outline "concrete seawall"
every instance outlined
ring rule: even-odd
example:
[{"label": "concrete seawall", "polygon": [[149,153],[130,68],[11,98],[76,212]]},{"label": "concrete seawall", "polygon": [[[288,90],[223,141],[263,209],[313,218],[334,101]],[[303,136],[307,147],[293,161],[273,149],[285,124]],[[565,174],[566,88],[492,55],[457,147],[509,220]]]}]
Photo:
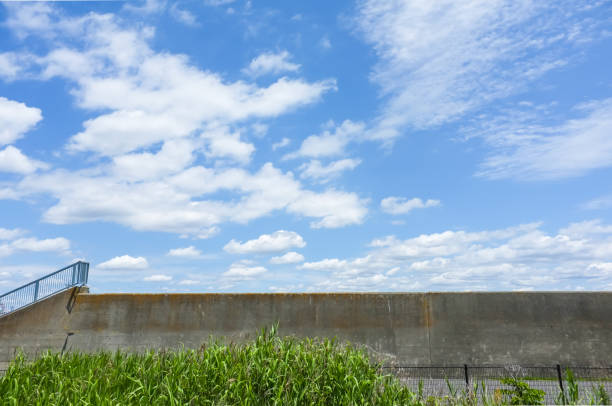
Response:
[{"label": "concrete seawall", "polygon": [[[73,294],[69,291],[0,319],[0,363],[10,360],[18,347],[31,355],[47,349],[91,351],[120,349],[134,351],[150,348],[170,348],[182,345],[196,349],[211,336],[223,338],[227,341],[240,342],[253,338],[258,329],[279,322],[281,334],[305,337],[335,337],[364,346],[374,355],[389,362],[406,365],[458,365],[466,363],[478,365],[523,364],[612,365],[612,292],[440,293],[228,294]],[[69,312],[67,305],[71,296],[76,299]]]}]

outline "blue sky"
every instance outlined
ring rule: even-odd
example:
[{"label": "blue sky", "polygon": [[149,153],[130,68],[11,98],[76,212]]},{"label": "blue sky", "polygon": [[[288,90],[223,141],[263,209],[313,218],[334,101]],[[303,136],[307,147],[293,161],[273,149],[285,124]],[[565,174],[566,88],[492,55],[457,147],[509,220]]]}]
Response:
[{"label": "blue sky", "polygon": [[0,291],[10,289],[80,258],[91,263],[90,285],[93,292],[443,291],[456,290],[612,290],[612,1],[391,1],[285,2],[210,0],[172,2],[149,0],[145,2],[3,2],[0,6]]}]

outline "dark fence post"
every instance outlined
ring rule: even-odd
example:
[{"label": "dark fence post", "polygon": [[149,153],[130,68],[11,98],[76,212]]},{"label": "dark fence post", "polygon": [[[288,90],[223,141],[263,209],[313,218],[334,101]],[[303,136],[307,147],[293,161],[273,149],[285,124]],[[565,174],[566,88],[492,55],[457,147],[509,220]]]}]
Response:
[{"label": "dark fence post", "polygon": [[563,404],[567,404],[567,402],[564,389],[561,368],[560,364],[557,364],[556,366],[557,370],[558,380],[561,392],[563,403]]},{"label": "dark fence post", "polygon": [[468,365],[466,364],[464,364],[464,371],[466,386],[466,387],[469,391],[470,385],[469,387],[469,382]]}]

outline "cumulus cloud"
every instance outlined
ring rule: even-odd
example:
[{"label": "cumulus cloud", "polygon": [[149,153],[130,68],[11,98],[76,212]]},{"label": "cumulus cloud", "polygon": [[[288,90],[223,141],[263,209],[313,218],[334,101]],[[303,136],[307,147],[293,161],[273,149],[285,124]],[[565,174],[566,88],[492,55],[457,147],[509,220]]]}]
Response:
[{"label": "cumulus cloud", "polygon": [[23,230],[18,228],[14,229],[10,229],[2,228],[0,226],[0,240],[10,240],[14,239],[19,236],[24,234],[26,232]]},{"label": "cumulus cloud", "polygon": [[260,55],[253,59],[247,68],[242,71],[247,74],[253,76],[259,76],[267,74],[278,74],[284,72],[294,72],[300,69],[300,65],[289,61],[291,56],[287,50],[276,53],[268,52]]},{"label": "cumulus cloud", "polygon": [[96,268],[100,269],[113,270],[140,270],[148,268],[148,263],[145,257],[132,257],[128,255],[124,255],[122,256],[118,256],[113,258],[98,265]]},{"label": "cumulus cloud", "polygon": [[283,230],[279,230],[271,234],[264,234],[255,239],[242,243],[233,239],[224,246],[224,250],[229,253],[236,254],[244,254],[263,253],[278,252],[293,248],[303,248],[306,244],[302,237],[295,232]]},{"label": "cumulus cloud", "polygon": [[289,138],[285,137],[280,140],[280,141],[275,143],[272,145],[272,149],[275,150],[286,147],[287,146],[291,143],[291,140]]},{"label": "cumulus cloud", "polygon": [[190,246],[188,247],[182,248],[170,249],[168,253],[167,254],[168,256],[179,257],[196,258],[200,256],[201,256],[202,252],[194,247],[195,246]]},{"label": "cumulus cloud", "polygon": [[195,15],[188,10],[184,9],[178,7],[177,3],[174,3],[169,9],[170,15],[176,20],[188,26],[194,26],[198,25],[197,19],[196,19]]},{"label": "cumulus cloud", "polygon": [[332,259],[324,259],[319,261],[309,262],[304,263],[300,268],[311,270],[327,270],[340,269],[344,268],[347,264],[347,260],[341,260],[334,258]]},{"label": "cumulus cloud", "polygon": [[[242,223],[267,215],[275,210],[284,210],[295,214],[318,219],[312,223],[313,227],[338,227],[362,222],[367,212],[365,202],[353,193],[330,190],[319,193],[304,190],[291,174],[284,174],[271,164],[266,164],[257,172],[252,174],[242,169],[211,169],[200,166],[191,167],[164,178],[141,182],[127,182],[123,178],[86,171],[69,172],[62,169],[24,178],[13,192],[25,195],[33,193],[47,193],[57,198],[57,202],[44,213],[44,220],[59,224],[94,221],[111,221],[127,225],[137,230],[151,230],[194,235],[208,235],[211,228],[227,221]],[[227,201],[211,199],[210,195],[221,191],[238,195],[239,199]],[[114,199],[98,199],[99,194],[121,197]]]},{"label": "cumulus cloud", "polygon": [[31,130],[42,118],[42,114],[40,109],[32,107],[28,107],[26,104],[11,100],[4,97],[0,97],[0,146],[12,143],[23,136],[27,132]]},{"label": "cumulus cloud", "polygon": [[389,290],[477,290],[503,289],[572,290],[578,285],[592,289],[598,289],[611,283],[608,264],[612,249],[612,226],[595,220],[573,223],[555,233],[547,233],[541,229],[541,223],[531,223],[503,229],[480,231],[448,231],[421,235],[406,239],[390,236],[373,240],[366,255],[355,258],[330,258],[301,264],[302,269],[312,271],[325,271],[328,276],[312,288],[316,290],[370,290],[379,287]]},{"label": "cumulus cloud", "polygon": [[248,163],[255,148],[252,144],[242,141],[239,132],[230,133],[226,127],[221,129],[209,130],[202,134],[202,138],[207,140],[208,148],[205,154],[210,158],[228,158],[240,163]]},{"label": "cumulus cloud", "polygon": [[298,200],[292,202],[288,207],[288,211],[311,217],[318,217],[321,219],[310,223],[312,228],[336,228],[354,224],[362,224],[367,213],[367,201],[360,199],[356,194],[342,192],[334,190],[329,190],[323,193],[304,192]]},{"label": "cumulus cloud", "polygon": [[147,282],[164,282],[171,281],[173,278],[171,276],[162,274],[155,274],[144,278],[143,280]]},{"label": "cumulus cloud", "polygon": [[10,145],[1,150],[0,151],[0,172],[7,172],[23,174],[28,174],[36,171],[40,169],[45,169],[49,167],[46,163],[29,158],[25,155],[16,147]]},{"label": "cumulus cloud", "polygon": [[226,278],[236,281],[244,280],[248,280],[252,279],[257,276],[261,276],[269,271],[263,266],[251,266],[247,263],[242,262],[238,262],[232,264],[227,271],[221,274]]},{"label": "cumulus cloud", "polygon": [[292,159],[301,157],[316,158],[340,156],[345,154],[345,149],[349,142],[358,140],[363,133],[365,128],[365,124],[360,122],[353,122],[349,120],[345,120],[341,125],[335,127],[331,130],[325,130],[322,134],[308,136],[302,143],[298,151],[285,155],[284,159]]},{"label": "cumulus cloud", "polygon": [[201,281],[188,279],[185,279],[178,282],[179,285],[184,285],[188,286],[201,284]]},{"label": "cumulus cloud", "polygon": [[440,205],[440,200],[430,199],[424,201],[419,198],[408,199],[403,197],[394,197],[392,196],[382,199],[380,205],[382,210],[387,213],[396,215],[401,214],[405,214],[415,209],[435,207]]},{"label": "cumulus cloud", "polygon": [[312,160],[304,164],[300,168],[301,171],[300,178],[307,178],[317,180],[324,183],[338,176],[343,172],[348,170],[352,170],[358,166],[362,161],[358,159],[343,159],[341,160],[334,161],[326,165],[322,164],[319,160]]},{"label": "cumulus cloud", "polygon": [[62,237],[43,239],[32,237],[15,238],[25,233],[24,231],[17,229],[12,230],[4,229],[0,229],[0,240],[7,240],[9,241],[0,245],[0,257],[8,256],[18,252],[54,252],[63,255],[70,255],[70,240]]},{"label": "cumulus cloud", "polygon": [[299,263],[304,261],[304,256],[296,252],[292,251],[291,251],[281,256],[276,256],[271,258],[270,261],[271,264],[290,264]]},{"label": "cumulus cloud", "polygon": [[[274,117],[304,105],[318,101],[323,94],[335,88],[335,80],[327,79],[311,83],[300,79],[281,78],[264,87],[239,81],[231,82],[223,80],[221,76],[193,65],[186,56],[164,52],[155,52],[148,44],[155,31],[150,27],[127,27],[120,19],[108,14],[91,13],[81,17],[67,17],[56,9],[35,7],[40,20],[45,18],[46,28],[42,31],[27,24],[21,10],[11,17],[12,26],[33,35],[43,35],[43,38],[58,36],[71,39],[71,46],[51,44],[52,50],[45,55],[36,55],[34,59],[40,72],[33,72],[45,79],[61,77],[73,83],[77,106],[101,113],[86,121],[83,130],[72,137],[67,148],[72,151],[88,151],[111,156],[130,152],[172,139],[191,136],[211,123],[231,124],[251,118]],[[32,9],[26,5],[19,9]]]},{"label": "cumulus cloud", "polygon": [[50,251],[51,252],[64,252],[70,250],[70,243],[67,239],[60,237],[61,238],[42,239],[42,240],[35,238],[21,238],[13,241],[11,245],[14,248],[20,250],[38,252]]},{"label": "cumulus cloud", "polygon": [[[327,191],[317,193],[304,189],[291,172],[284,173],[268,162],[253,171],[235,168],[249,163],[256,149],[246,138],[247,120],[276,117],[304,105],[316,102],[327,92],[335,89],[335,81],[326,79],[314,82],[298,79],[281,78],[264,87],[242,81],[231,82],[212,72],[196,66],[184,55],[155,51],[149,44],[155,32],[150,26],[129,27],[114,15],[92,13],[79,17],[66,16],[60,9],[37,5],[28,11],[25,6],[11,11],[9,26],[25,35],[36,36],[47,42],[52,51],[35,57],[31,71],[42,79],[63,78],[72,84],[76,106],[92,113],[79,132],[71,137],[65,148],[71,153],[82,153],[94,160],[79,160],[87,166],[79,171],[59,169],[35,176],[27,175],[18,184],[0,190],[0,197],[25,198],[34,194],[47,194],[53,203],[44,213],[43,220],[58,224],[92,221],[111,221],[139,230],[156,230],[194,236],[209,236],[224,222],[244,223],[280,210],[315,219],[312,224],[317,227],[334,227],[360,222],[367,211],[358,196],[349,192]],[[205,167],[199,159],[202,155],[208,160]],[[294,204],[304,198],[309,205]],[[338,204],[334,211],[332,202],[335,198]],[[97,199],[101,193],[110,198]],[[348,209],[349,216],[339,211]]]},{"label": "cumulus cloud", "polygon": [[191,140],[182,139],[184,140],[173,140],[165,142],[159,151],[154,153],[148,152],[126,154],[113,157],[111,172],[116,176],[124,181],[129,180],[135,181],[159,179],[164,176],[178,173],[193,162],[195,158],[194,154],[195,142]]},{"label": "cumulus cloud", "polygon": [[23,59],[27,59],[26,57],[10,52],[0,53],[0,78],[3,78],[8,81],[12,80],[17,78],[18,74],[23,70],[22,66],[27,62]]}]

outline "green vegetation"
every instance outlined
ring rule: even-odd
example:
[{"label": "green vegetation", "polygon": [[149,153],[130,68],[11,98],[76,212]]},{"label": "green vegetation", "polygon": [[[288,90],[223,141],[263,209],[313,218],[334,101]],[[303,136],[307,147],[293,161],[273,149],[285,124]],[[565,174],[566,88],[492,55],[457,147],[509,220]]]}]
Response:
[{"label": "green vegetation", "polygon": [[502,383],[511,387],[511,389],[502,389],[501,393],[509,398],[509,405],[538,405],[542,404],[545,396],[545,392],[541,390],[531,388],[527,383],[516,378],[506,378],[501,380]]},{"label": "green vegetation", "polygon": [[340,346],[329,340],[279,338],[273,328],[261,333],[254,342],[243,345],[223,345],[213,342],[197,351],[184,349],[166,352],[148,352],[143,354],[109,353],[86,354],[72,353],[63,355],[48,353],[30,363],[21,355],[16,358],[0,381],[0,405],[87,405],[179,405],[238,404],[251,405],[274,404],[355,405],[375,404],[386,405],[414,403],[415,395],[389,376],[383,376],[363,352],[350,346]]},{"label": "green vegetation", "polygon": [[573,373],[570,369],[566,369],[565,374],[565,380],[567,387],[567,394],[564,392],[560,392],[556,403],[562,405],[578,405],[582,404],[601,405],[609,405],[611,404],[609,396],[605,389],[603,384],[600,384],[591,388],[591,394],[586,394],[585,398],[581,397],[579,387]]},{"label": "green vegetation", "polygon": [[[394,376],[382,374],[380,366],[371,363],[366,353],[349,345],[338,345],[334,340],[279,338],[275,328],[263,330],[253,342],[241,345],[225,345],[212,341],[198,350],[154,351],[138,354],[100,352],[95,354],[71,353],[67,354],[47,353],[31,362],[19,354],[0,380],[0,406],[7,405],[418,405],[423,406],[456,405],[538,404],[543,402],[543,392],[532,388],[522,380],[512,378],[503,382],[510,388],[488,392],[483,382],[474,384],[469,390],[457,390],[447,383],[450,395],[442,397],[425,396],[422,381],[414,393],[404,386]],[[568,393],[559,395],[558,403],[571,404],[581,401],[572,373],[567,371]],[[593,404],[609,404],[610,398],[601,384],[583,401]]]}]

